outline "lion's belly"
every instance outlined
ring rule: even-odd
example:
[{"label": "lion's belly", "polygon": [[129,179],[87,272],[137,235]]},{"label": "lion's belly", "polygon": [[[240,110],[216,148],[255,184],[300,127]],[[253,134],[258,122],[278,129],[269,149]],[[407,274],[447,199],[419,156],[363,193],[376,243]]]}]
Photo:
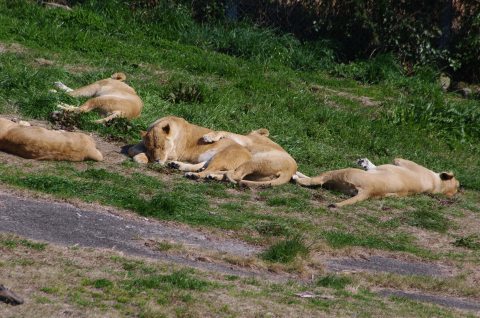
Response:
[{"label": "lion's belly", "polygon": [[213,156],[217,154],[218,150],[216,149],[211,149],[199,155],[198,159],[198,163],[199,162],[209,161]]}]

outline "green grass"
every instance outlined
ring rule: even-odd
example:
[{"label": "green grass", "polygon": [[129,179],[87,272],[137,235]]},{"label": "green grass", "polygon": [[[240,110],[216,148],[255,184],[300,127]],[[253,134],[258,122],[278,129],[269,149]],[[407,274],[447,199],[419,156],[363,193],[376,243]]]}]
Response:
[{"label": "green grass", "polygon": [[329,245],[335,248],[338,248],[350,246],[357,246],[394,251],[403,251],[421,255],[424,257],[432,257],[432,255],[426,250],[420,248],[415,245],[413,237],[409,235],[401,233],[392,235],[382,235],[384,236],[367,234],[356,234],[340,231],[326,231],[323,235]]},{"label": "green grass", "polygon": [[308,255],[309,251],[309,247],[305,243],[304,239],[299,236],[288,238],[275,244],[271,246],[260,255],[265,260],[273,262],[286,263],[292,262],[297,256],[303,257]]},{"label": "green grass", "polygon": [[[35,251],[35,262],[23,263],[20,274],[18,259],[32,258],[32,250],[20,244],[16,250],[0,248],[0,275],[15,277],[15,291],[30,301],[21,306],[4,308],[7,317],[15,309],[14,315],[25,316],[47,316],[49,312],[65,311],[87,316],[192,317],[200,316],[243,317],[248,304],[248,314],[263,317],[271,315],[278,316],[297,316],[299,312],[308,317],[354,315],[365,317],[390,315],[394,316],[437,317],[468,317],[464,313],[430,305],[383,298],[363,287],[351,292],[347,286],[363,284],[358,277],[332,275],[322,276],[310,283],[305,281],[271,282],[251,277],[242,277],[189,269],[179,265],[174,266],[157,260],[142,260],[121,256],[113,251],[95,251],[78,247],[74,249],[49,245],[45,250]],[[295,295],[307,291],[319,295],[332,295],[331,299],[315,299],[301,298]],[[8,240],[20,242],[23,238],[0,233],[0,241]],[[445,289],[457,282],[443,283],[439,277],[437,284]],[[369,274],[372,280],[377,278]]]},{"label": "green grass", "polygon": [[32,250],[39,251],[44,251],[47,245],[48,244],[44,243],[34,242],[29,240],[23,239],[18,240],[7,238],[3,238],[3,236],[0,240],[0,245],[9,249],[14,249],[18,247],[18,246],[22,246]]},{"label": "green grass", "polygon": [[316,285],[324,287],[332,288],[337,289],[343,289],[352,282],[351,278],[344,276],[331,275],[327,275],[317,279],[316,284]]},{"label": "green grass", "polygon": [[[99,114],[86,114],[70,120],[80,128],[125,143],[139,142],[141,131],[155,120],[166,115],[176,115],[206,127],[243,133],[263,127],[269,128],[272,139],[284,147],[298,162],[300,171],[312,176],[331,169],[351,167],[357,157],[367,157],[377,164],[388,163],[395,157],[408,158],[437,171],[454,170],[466,192],[448,206],[443,206],[443,197],[418,196],[407,198],[369,201],[337,211],[327,210],[327,204],[341,200],[338,195],[320,189],[312,190],[290,185],[269,189],[245,190],[215,182],[202,183],[185,180],[167,168],[154,165],[143,167],[126,159],[122,164],[42,163],[41,167],[30,167],[16,163],[0,163],[0,183],[46,193],[62,198],[74,198],[132,210],[140,215],[229,231],[234,235],[253,243],[272,247],[271,261],[288,262],[302,249],[301,244],[288,245],[290,238],[301,233],[309,240],[322,240],[337,250],[352,246],[410,253],[427,258],[439,257],[439,252],[421,245],[416,236],[404,229],[420,229],[450,238],[464,221],[463,214],[475,215],[480,211],[479,132],[479,101],[442,93],[436,82],[437,72],[426,68],[418,69],[415,76],[406,77],[398,63],[389,56],[380,55],[369,61],[359,61],[346,65],[335,63],[335,52],[327,42],[302,43],[291,36],[244,23],[223,25],[196,24],[186,8],[167,1],[154,10],[132,10],[122,1],[90,1],[75,5],[72,11],[46,9],[30,1],[0,1],[0,42],[6,51],[0,54],[0,112],[25,118],[47,120],[60,101],[77,105],[83,102],[65,95],[48,93],[55,81],[61,81],[71,87],[78,87],[120,71],[127,73],[127,82],[135,88],[145,104],[142,116],[130,122],[118,120],[107,126],[92,124]],[[377,102],[374,106],[366,106],[360,100],[363,95]],[[52,65],[38,65],[37,58],[52,60]]]},{"label": "green grass", "polygon": [[443,215],[441,211],[431,207],[429,208],[421,208],[407,214],[408,224],[414,226],[422,228],[439,232],[446,232],[449,227],[449,220]]},{"label": "green grass", "polygon": [[480,236],[477,234],[474,234],[463,237],[458,237],[452,244],[459,247],[463,247],[474,250],[480,250]]},{"label": "green grass", "polygon": [[[128,280],[124,283],[126,291],[140,292],[145,289],[169,289],[175,288],[191,290],[204,290],[213,284],[206,281],[196,278],[192,277],[187,271],[178,271],[168,275],[148,275],[145,277],[136,278]],[[95,288],[97,283],[95,282]]]}]

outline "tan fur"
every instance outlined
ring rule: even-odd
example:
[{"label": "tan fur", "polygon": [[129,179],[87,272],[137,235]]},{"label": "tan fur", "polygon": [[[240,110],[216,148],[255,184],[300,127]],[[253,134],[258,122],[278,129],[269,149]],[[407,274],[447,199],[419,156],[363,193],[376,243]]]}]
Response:
[{"label": "tan fur", "polygon": [[68,94],[74,97],[93,97],[79,107],[75,107],[67,105],[58,105],[66,111],[84,112],[88,112],[95,109],[107,114],[108,116],[95,122],[100,123],[108,121],[116,117],[121,117],[131,119],[140,116],[143,106],[143,102],[132,87],[123,82],[126,78],[125,73],[115,73],[109,78],[98,81],[86,86],[73,90],[69,91],[70,89],[61,83],[57,83],[58,87],[68,92]]},{"label": "tan fur", "polygon": [[129,154],[136,162],[141,162],[145,160],[144,152],[149,162],[157,162],[163,164],[168,162],[183,171],[194,172],[205,169],[198,173],[191,174],[192,177],[206,178],[210,173],[217,173],[234,169],[239,165],[251,158],[250,152],[243,147],[231,140],[226,139],[216,143],[207,143],[202,140],[202,136],[212,131],[206,128],[191,124],[181,118],[172,116],[168,116],[160,119],[153,123],[143,135],[143,142],[129,149]]},{"label": "tan fur", "polygon": [[247,135],[241,135],[223,131],[207,133],[203,138],[205,141],[214,142],[229,139],[245,147],[252,155],[251,159],[241,164],[234,170],[226,172],[225,176],[232,182],[250,186],[273,186],[288,183],[297,170],[297,165],[294,159],[280,146],[268,138],[269,132],[265,129],[260,129],[251,132]]},{"label": "tan fur", "polygon": [[58,131],[49,130],[41,127],[27,126],[15,123],[7,119],[0,118],[0,150],[28,159],[55,160],[82,161],[88,159],[99,161],[103,161],[103,156],[96,148],[95,141],[89,136],[82,133]]},{"label": "tan fur", "polygon": [[371,198],[378,198],[392,196],[404,196],[421,193],[441,193],[451,197],[458,191],[459,183],[452,174],[448,172],[436,173],[426,168],[411,161],[403,159],[395,159],[393,164],[380,165],[373,169],[365,171],[359,169],[351,168],[344,169],[326,172],[317,177],[309,178],[301,178],[296,180],[297,183],[304,186],[321,186],[323,185],[337,189],[344,192],[354,193],[356,195],[349,199],[336,204],[335,206],[340,207],[362,201]]}]

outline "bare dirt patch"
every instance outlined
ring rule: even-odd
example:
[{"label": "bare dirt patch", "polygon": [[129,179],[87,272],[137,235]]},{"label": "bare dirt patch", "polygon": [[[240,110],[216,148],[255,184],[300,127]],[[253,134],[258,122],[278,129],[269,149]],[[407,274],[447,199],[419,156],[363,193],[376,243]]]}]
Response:
[{"label": "bare dirt patch", "polygon": [[480,304],[471,300],[461,298],[447,297],[443,296],[411,291],[389,290],[381,290],[378,294],[386,297],[393,296],[398,297],[405,298],[417,301],[437,304],[445,307],[454,308],[464,310],[468,310],[475,311],[480,313]]},{"label": "bare dirt patch", "polygon": [[5,53],[12,53],[21,54],[26,52],[27,50],[24,46],[18,43],[6,43],[0,42],[0,54]]},{"label": "bare dirt patch", "polygon": [[311,91],[315,93],[326,92],[345,98],[361,103],[363,106],[370,107],[378,106],[382,103],[381,102],[373,100],[372,98],[365,96],[359,96],[346,92],[342,91],[338,91],[324,86],[318,85],[312,85],[310,88]]}]

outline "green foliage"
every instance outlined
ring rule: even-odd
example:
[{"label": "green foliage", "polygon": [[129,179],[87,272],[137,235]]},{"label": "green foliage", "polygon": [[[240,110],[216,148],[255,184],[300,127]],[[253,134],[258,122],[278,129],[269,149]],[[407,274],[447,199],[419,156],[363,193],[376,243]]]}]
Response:
[{"label": "green foliage", "polygon": [[[460,4],[453,1],[421,2],[356,0],[358,1],[260,1],[247,4],[241,1],[237,5],[240,12],[239,18],[255,22],[260,25],[272,27],[295,35],[300,39],[314,41],[321,39],[329,39],[337,43],[337,56],[345,60],[352,60],[358,58],[370,58],[376,53],[392,53],[402,61],[410,73],[412,65],[428,65],[435,64],[459,75],[465,78],[480,78],[478,70],[480,51],[480,14],[480,6],[477,1],[465,1]],[[206,1],[210,3],[218,3],[218,1]],[[197,1],[186,1],[193,4]]]},{"label": "green foliage", "polygon": [[265,260],[272,261],[270,262],[288,263],[294,260],[297,256],[306,256],[309,252],[309,248],[305,244],[304,239],[300,236],[293,236],[295,237],[288,238],[270,246],[270,247],[260,255]]},{"label": "green foliage", "polygon": [[347,64],[340,63],[335,65],[330,73],[335,76],[349,78],[359,81],[363,83],[375,84],[398,78],[403,75],[401,67],[393,56],[389,54],[382,55],[379,55],[367,61],[360,61]]}]

